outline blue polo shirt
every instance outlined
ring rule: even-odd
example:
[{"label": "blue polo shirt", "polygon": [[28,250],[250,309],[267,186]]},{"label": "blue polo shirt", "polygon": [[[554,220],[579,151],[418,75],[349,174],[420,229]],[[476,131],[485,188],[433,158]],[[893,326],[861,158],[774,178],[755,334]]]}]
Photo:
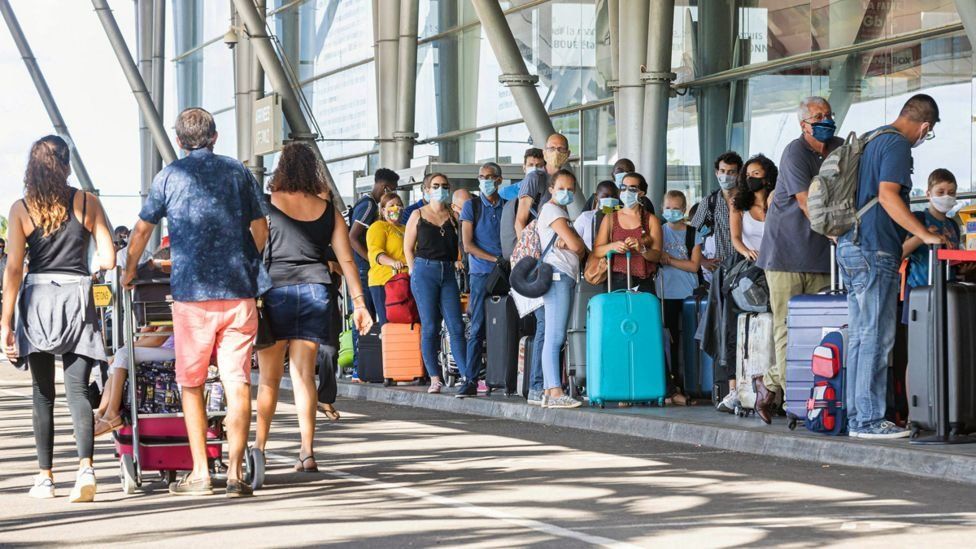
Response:
[{"label": "blue polo shirt", "polygon": [[399,219],[399,223],[402,225],[406,225],[410,218],[413,212],[421,208],[428,203],[422,198],[416,202],[406,207]]},{"label": "blue polo shirt", "polygon": [[[479,248],[490,254],[497,256],[501,255],[500,221],[505,201],[499,198],[496,204],[492,204],[484,195],[465,202],[459,218],[463,222],[475,223],[473,235],[474,244]],[[494,262],[481,259],[470,254],[469,258],[471,274],[489,274],[494,266]],[[475,200],[480,200],[481,208],[476,224],[473,204]]]}]

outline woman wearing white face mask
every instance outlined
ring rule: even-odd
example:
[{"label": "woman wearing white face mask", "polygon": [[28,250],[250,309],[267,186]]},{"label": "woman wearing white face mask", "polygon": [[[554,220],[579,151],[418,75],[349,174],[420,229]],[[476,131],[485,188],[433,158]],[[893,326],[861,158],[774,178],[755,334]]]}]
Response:
[{"label": "woman wearing white face mask", "polygon": [[604,218],[595,239],[594,246],[594,253],[598,257],[606,257],[608,253],[613,253],[611,282],[613,288],[617,289],[626,287],[627,260],[625,254],[630,253],[630,270],[632,277],[632,285],[642,292],[655,293],[654,277],[663,245],[663,236],[661,224],[657,218],[645,209],[640,200],[641,193],[647,188],[646,180],[639,173],[629,173],[624,178],[620,193],[622,209]]},{"label": "woman wearing white face mask", "polygon": [[424,193],[428,196],[429,204],[414,212],[407,223],[404,240],[404,254],[411,273],[410,286],[420,314],[422,336],[421,343],[424,363],[431,381],[428,393],[439,393],[443,386],[437,357],[440,344],[440,329],[443,317],[449,332],[451,351],[459,370],[466,379],[477,379],[478,372],[470,372],[466,359],[466,342],[461,310],[460,293],[454,271],[461,268],[460,230],[450,206],[451,198],[451,187],[447,177],[439,172],[426,177],[423,186]]},{"label": "woman wearing white face mask", "polygon": [[381,218],[372,224],[367,232],[366,239],[370,269],[368,273],[369,290],[375,304],[379,326],[386,323],[386,313],[384,304],[386,303],[385,285],[397,272],[406,269],[406,258],[404,254],[404,240],[405,226],[399,223],[403,207],[403,201],[397,194],[386,194],[380,201]]}]

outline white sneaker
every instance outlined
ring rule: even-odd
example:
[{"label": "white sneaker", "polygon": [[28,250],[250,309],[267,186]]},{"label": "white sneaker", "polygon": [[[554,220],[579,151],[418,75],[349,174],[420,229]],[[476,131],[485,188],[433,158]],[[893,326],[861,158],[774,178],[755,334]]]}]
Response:
[{"label": "white sneaker", "polygon": [[78,471],[75,484],[70,494],[69,499],[69,503],[89,502],[93,502],[95,497],[97,487],[94,470],[91,467],[83,468]]},{"label": "white sneaker", "polygon": [[29,493],[30,497],[38,499],[49,499],[55,497],[55,487],[52,479],[43,475],[37,475],[34,479],[34,483],[32,488]]},{"label": "white sneaker", "polygon": [[717,410],[721,412],[734,413],[735,409],[740,405],[737,391],[733,390],[726,395],[716,406]]}]

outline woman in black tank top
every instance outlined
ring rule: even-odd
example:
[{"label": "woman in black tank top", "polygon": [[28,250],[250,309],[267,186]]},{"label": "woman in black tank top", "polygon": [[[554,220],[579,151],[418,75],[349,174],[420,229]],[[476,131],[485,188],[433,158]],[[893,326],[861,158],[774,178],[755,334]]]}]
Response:
[{"label": "woman in black tank top", "polygon": [[459,395],[476,396],[477,372],[472,372],[466,360],[466,342],[458,287],[455,272],[461,269],[458,223],[450,207],[451,195],[450,183],[445,175],[436,173],[426,177],[423,186],[423,191],[428,204],[413,213],[407,223],[404,241],[404,250],[411,275],[410,285],[421,319],[423,361],[432,382],[427,392],[439,393],[443,385],[437,357],[440,347],[440,337],[442,318],[446,323],[450,339],[451,352],[465,381],[459,389]]},{"label": "woman in black tank top", "polygon": [[262,297],[264,314],[276,341],[274,345],[258,351],[260,382],[257,399],[256,458],[262,460],[278,398],[278,391],[284,368],[284,356],[288,353],[301,436],[301,446],[295,468],[299,472],[317,471],[313,448],[317,399],[315,378],[319,345],[329,343],[341,327],[333,322],[334,288],[340,281],[330,272],[328,261],[334,257],[340,265],[355,304],[353,318],[356,328],[365,333],[373,323],[366,309],[357,269],[353,261],[347,228],[340,214],[329,200],[328,188],[317,158],[307,144],[293,143],[284,147],[277,167],[268,185],[270,191],[269,240],[265,252],[265,263],[272,280],[272,288]]},{"label": "woman in black tank top", "polygon": [[[89,244],[94,234],[100,269],[112,269],[115,265],[115,251],[101,205],[96,196],[70,188],[66,180],[71,171],[69,146],[58,136],[47,136],[33,143],[25,176],[24,199],[16,202],[10,210],[8,233],[8,262],[4,272],[0,339],[7,357],[19,367],[25,358],[33,379],[33,425],[40,472],[34,480],[30,495],[37,498],[55,497],[52,469],[54,428],[53,411],[55,392],[55,355],[62,355],[65,391],[71,412],[79,464],[75,485],[70,495],[70,502],[93,501],[97,489],[93,467],[93,416],[88,393],[90,372],[95,363],[106,358],[91,296],[91,281],[88,263]],[[16,331],[13,323],[15,304],[19,309]],[[25,256],[29,261],[29,274],[24,278]]]}]

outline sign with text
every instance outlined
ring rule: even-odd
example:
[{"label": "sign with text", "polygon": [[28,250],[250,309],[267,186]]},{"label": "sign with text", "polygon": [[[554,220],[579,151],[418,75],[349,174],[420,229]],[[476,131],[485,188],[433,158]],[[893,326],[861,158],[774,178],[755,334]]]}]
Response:
[{"label": "sign with text", "polygon": [[282,148],[282,129],[283,125],[280,98],[276,93],[255,101],[253,108],[253,122],[252,145],[254,153],[258,155],[269,154],[276,152]]},{"label": "sign with text", "polygon": [[109,284],[95,284],[92,288],[95,306],[100,308],[107,307],[111,304],[113,294]]}]

